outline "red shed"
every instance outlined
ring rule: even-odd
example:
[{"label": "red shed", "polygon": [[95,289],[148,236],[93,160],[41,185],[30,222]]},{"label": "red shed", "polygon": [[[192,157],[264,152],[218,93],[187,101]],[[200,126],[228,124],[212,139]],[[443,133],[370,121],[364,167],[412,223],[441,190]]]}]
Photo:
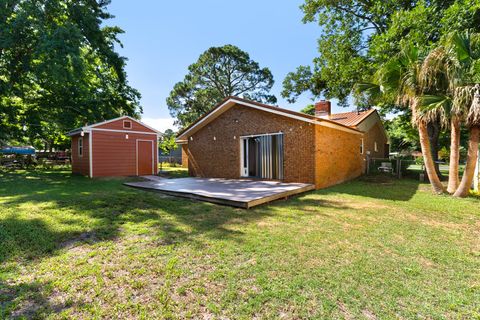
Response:
[{"label": "red shed", "polygon": [[91,177],[120,176],[136,176],[157,174],[158,164],[158,140],[161,135],[160,132],[135,119],[128,116],[123,116],[114,119],[86,126],[71,131],[67,134],[72,138],[71,150],[72,158],[72,172],[90,176]]}]

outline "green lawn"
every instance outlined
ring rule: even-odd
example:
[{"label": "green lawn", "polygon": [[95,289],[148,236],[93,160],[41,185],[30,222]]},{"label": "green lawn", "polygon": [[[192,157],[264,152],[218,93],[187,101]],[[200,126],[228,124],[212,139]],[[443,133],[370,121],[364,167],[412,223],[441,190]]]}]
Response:
[{"label": "green lawn", "polygon": [[179,178],[188,177],[188,169],[180,166],[171,166],[167,164],[166,166],[165,164],[162,166],[159,165],[160,176],[165,176],[169,178]]},{"label": "green lawn", "polygon": [[242,318],[268,318],[407,319],[480,318],[480,201],[477,197],[460,200],[430,194],[428,186],[411,180],[360,180],[249,210],[237,209],[165,196],[124,187],[121,179],[95,180],[71,175],[67,172],[43,172],[0,173],[0,320],[7,317],[60,318]]}]

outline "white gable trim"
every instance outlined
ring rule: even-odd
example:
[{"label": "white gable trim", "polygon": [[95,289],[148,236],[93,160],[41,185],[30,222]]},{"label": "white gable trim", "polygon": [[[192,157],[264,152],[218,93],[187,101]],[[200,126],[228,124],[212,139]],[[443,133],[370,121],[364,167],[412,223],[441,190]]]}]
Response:
[{"label": "white gable trim", "polygon": [[363,133],[353,129],[328,121],[323,121],[320,119],[312,119],[284,112],[280,109],[281,110],[274,110],[267,108],[254,104],[230,98],[221,105],[219,106],[206,116],[200,120],[194,125],[184,132],[177,138],[177,142],[182,142],[187,140],[188,134],[192,132],[202,124],[204,123],[208,123],[208,120],[215,116],[216,117],[226,111],[235,104],[239,104],[245,106],[255,109],[275,114],[305,122],[328,127],[356,134],[363,135]]},{"label": "white gable trim", "polygon": [[161,137],[162,135],[158,133],[150,132],[139,131],[129,130],[108,129],[100,128],[91,128],[90,131],[94,131],[113,132],[127,133],[136,134],[141,134],[152,135],[156,135],[157,137]]},{"label": "white gable trim", "polygon": [[138,124],[143,126],[157,133],[161,133],[159,131],[147,125],[140,121],[129,116],[123,116],[119,117],[105,121],[87,126],[82,128],[94,128],[98,126],[106,124],[123,119],[128,119],[137,123]]}]

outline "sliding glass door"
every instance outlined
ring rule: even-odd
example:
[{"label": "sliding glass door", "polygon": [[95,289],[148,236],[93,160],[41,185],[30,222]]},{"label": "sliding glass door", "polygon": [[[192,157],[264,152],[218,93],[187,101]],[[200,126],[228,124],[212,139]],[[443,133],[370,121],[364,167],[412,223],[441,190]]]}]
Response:
[{"label": "sliding glass door", "polygon": [[252,177],[266,179],[283,180],[283,155],[284,151],[283,142],[283,134],[267,134],[265,135],[259,135],[244,137],[241,138],[241,154],[242,158],[241,169],[241,175],[244,177]]}]

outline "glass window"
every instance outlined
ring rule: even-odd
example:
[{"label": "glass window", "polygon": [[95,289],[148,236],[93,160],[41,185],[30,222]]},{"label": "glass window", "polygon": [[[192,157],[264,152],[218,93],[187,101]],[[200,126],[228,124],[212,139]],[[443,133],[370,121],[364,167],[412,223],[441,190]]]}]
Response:
[{"label": "glass window", "polygon": [[78,156],[81,156],[79,157],[83,156],[83,137],[79,137],[78,142]]},{"label": "glass window", "polygon": [[132,122],[128,120],[124,120],[123,123],[123,128],[130,129],[132,128]]}]

